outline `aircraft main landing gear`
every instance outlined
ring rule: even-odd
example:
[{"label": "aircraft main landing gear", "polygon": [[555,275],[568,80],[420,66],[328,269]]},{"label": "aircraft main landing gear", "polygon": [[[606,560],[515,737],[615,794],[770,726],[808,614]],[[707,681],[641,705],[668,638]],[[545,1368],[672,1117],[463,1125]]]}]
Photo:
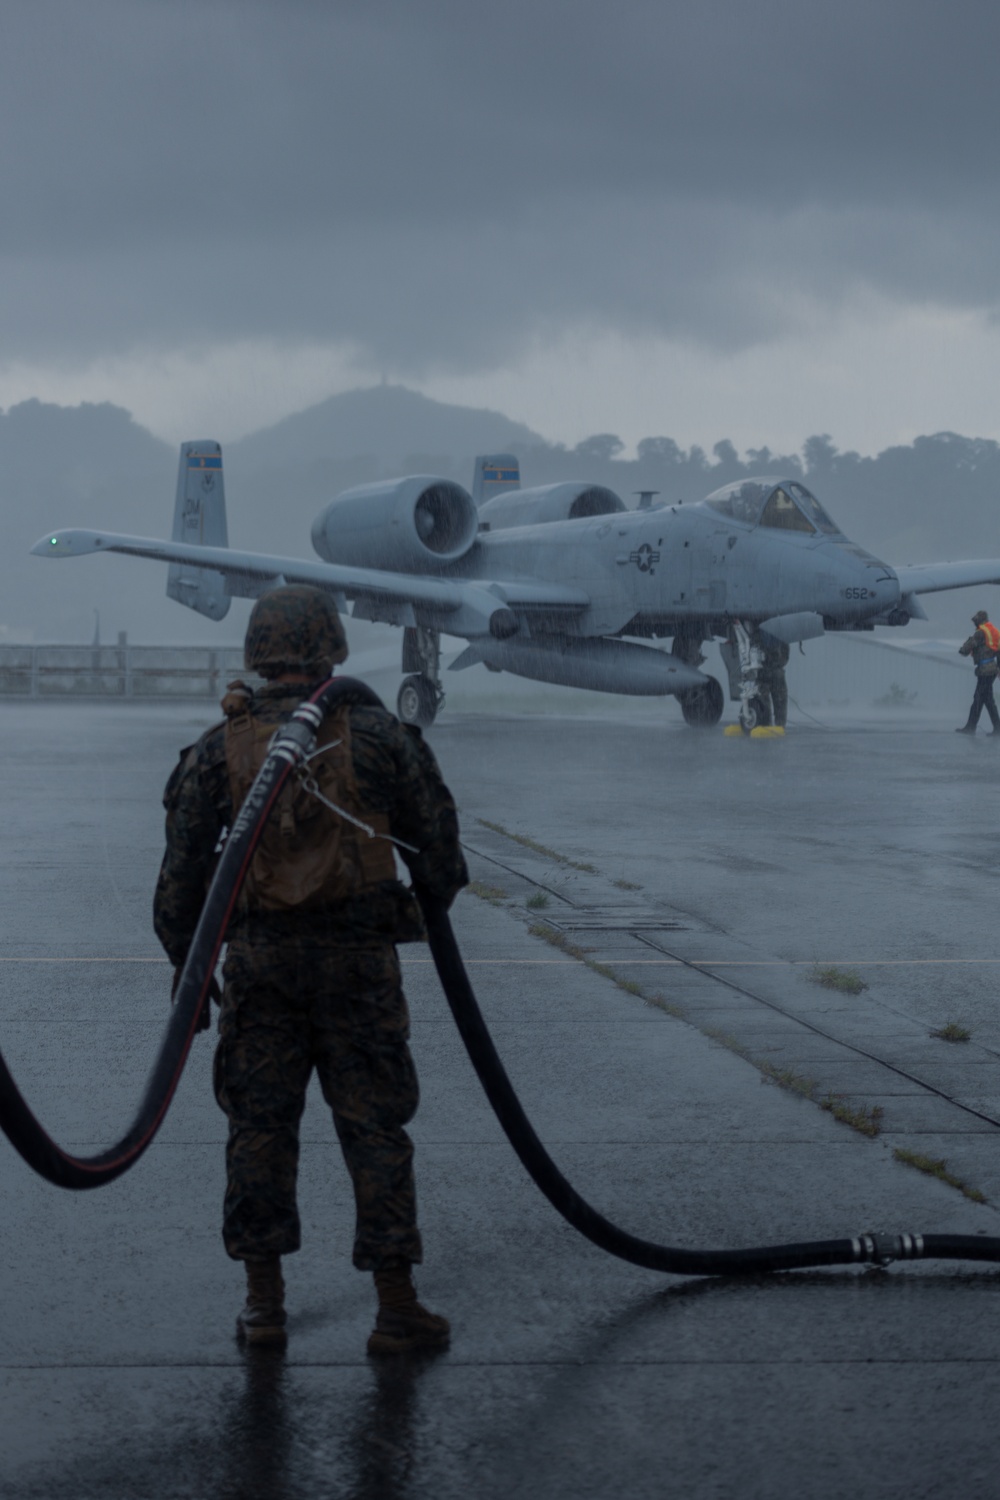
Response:
[{"label": "aircraft main landing gear", "polygon": [[434,722],[439,706],[439,695],[430,679],[422,674],[415,674],[405,678],[400,687],[397,698],[397,717],[404,723],[428,727]]},{"label": "aircraft main landing gear", "polygon": [[438,632],[418,626],[404,628],[402,659],[402,669],[407,674],[400,687],[397,698],[397,715],[402,722],[428,728],[433,723],[444,701],[445,696],[440,680],[440,637]]},{"label": "aircraft main landing gear", "polygon": [[[724,707],[724,696],[721,686],[714,678],[706,677],[704,683],[677,695],[685,722],[692,727],[712,727],[720,721]],[[679,632],[674,636],[671,646],[671,654],[691,667],[700,668],[706,659],[701,649],[703,642],[700,632]]]},{"label": "aircraft main landing gear", "polygon": [[685,722],[692,727],[712,727],[720,721],[724,706],[724,697],[722,687],[715,678],[709,677],[703,685],[691,689],[677,696]]}]

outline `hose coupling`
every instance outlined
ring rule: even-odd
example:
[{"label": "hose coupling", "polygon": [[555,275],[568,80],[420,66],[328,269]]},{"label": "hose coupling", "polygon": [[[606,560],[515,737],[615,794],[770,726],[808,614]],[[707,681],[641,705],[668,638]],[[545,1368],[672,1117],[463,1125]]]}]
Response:
[{"label": "hose coupling", "polygon": [[273,738],[270,745],[270,754],[294,766],[301,764],[307,759],[315,743],[318,727],[293,718],[283,725],[280,730]]},{"label": "hose coupling", "polygon": [[924,1251],[923,1235],[905,1233],[895,1234],[873,1231],[864,1233],[854,1239],[855,1261],[885,1267],[898,1259],[904,1260],[922,1258]]},{"label": "hose coupling", "polygon": [[273,736],[269,747],[272,754],[293,766],[301,765],[307,760],[314,747],[317,735],[324,717],[324,709],[320,704],[307,701],[302,703]]},{"label": "hose coupling", "polygon": [[314,735],[318,730],[323,719],[325,710],[324,706],[307,700],[301,703],[291,716],[289,723],[304,723],[310,725]]}]

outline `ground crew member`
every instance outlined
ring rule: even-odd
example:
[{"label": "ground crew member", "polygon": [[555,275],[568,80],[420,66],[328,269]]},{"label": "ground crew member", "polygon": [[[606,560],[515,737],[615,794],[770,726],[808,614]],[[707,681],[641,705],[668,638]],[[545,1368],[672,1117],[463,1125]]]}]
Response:
[{"label": "ground crew member", "polygon": [[[422,922],[414,895],[397,880],[392,843],[385,837],[369,838],[293,779],[270,816],[229,929],[214,1076],[216,1096],[229,1121],[223,1236],[227,1253],[246,1266],[247,1302],[237,1321],[237,1336],[251,1344],[286,1342],[282,1258],[301,1246],[296,1196],[298,1129],[310,1074],[316,1068],[353,1184],[356,1204],[355,1267],[374,1272],[379,1311],[367,1349],[374,1354],[443,1347],[450,1325],[418,1303],[410,1269],[423,1258],[416,1218],[411,1141],[404,1128],[419,1103],[417,1080],[407,1041],[409,1024],[395,944],[422,936]],[[182,754],[165,792],[167,846],[153,903],[156,932],[178,972],[183,965],[211,875],[215,851],[263,760],[272,731],[347,655],[346,636],[330,596],[309,587],[283,587],[262,596],[252,610],[245,641],[245,665],[267,680],[260,690],[233,683],[222,704],[227,717]],[[309,761],[309,772],[324,798],[420,852],[400,849],[414,882],[448,904],[468,878],[459,843],[454,802],[420,733],[381,708],[353,705],[327,715],[318,737],[328,750]]]},{"label": "ground crew member", "polygon": [[975,666],[976,688],[967,723],[956,732],[974,735],[983,708],[986,708],[993,726],[992,734],[1000,734],[1000,717],[994,699],[994,685],[998,672],[998,652],[1000,648],[1000,630],[989,621],[987,613],[981,609],[973,615],[972,622],[977,628],[959,649],[959,655],[972,656]]},{"label": "ground crew member", "polygon": [[763,634],[760,641],[763,654],[763,664],[758,674],[758,686],[765,706],[770,702],[773,725],[784,728],[787,720],[788,695],[785,671],[790,655],[789,645]]}]

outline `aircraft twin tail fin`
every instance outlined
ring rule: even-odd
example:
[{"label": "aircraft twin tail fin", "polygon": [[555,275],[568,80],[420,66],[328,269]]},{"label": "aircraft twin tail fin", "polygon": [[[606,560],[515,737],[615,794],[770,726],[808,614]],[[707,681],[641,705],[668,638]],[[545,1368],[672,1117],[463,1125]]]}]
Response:
[{"label": "aircraft twin tail fin", "polygon": [[474,503],[478,507],[486,501],[505,491],[520,489],[519,461],[516,456],[509,454],[480,455],[475,461],[472,495]]},{"label": "aircraft twin tail fin", "polygon": [[[217,442],[201,440],[181,444],[172,541],[206,546],[228,547],[221,446]],[[211,569],[194,567],[188,564],[172,563],[169,569],[166,590],[168,596],[214,620],[220,620],[227,614],[231,603],[223,574]]]}]

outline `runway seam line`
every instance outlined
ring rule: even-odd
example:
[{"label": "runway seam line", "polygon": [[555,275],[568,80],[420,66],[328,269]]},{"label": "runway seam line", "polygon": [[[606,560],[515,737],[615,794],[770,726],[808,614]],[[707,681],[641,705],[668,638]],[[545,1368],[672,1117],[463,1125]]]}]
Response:
[{"label": "runway seam line", "polygon": [[[506,1369],[577,1369],[581,1366],[624,1371],[652,1368],[698,1367],[795,1368],[913,1367],[913,1357],[872,1357],[808,1359],[754,1358],[737,1357],[714,1359],[680,1355],[669,1358],[623,1361],[602,1359],[500,1360],[485,1357],[481,1359],[441,1359],[437,1368],[489,1370]],[[104,1373],[146,1371],[153,1373],[175,1373],[180,1371],[210,1369],[246,1371],[246,1359],[235,1356],[230,1360],[219,1360],[149,1363],[110,1363],[0,1364],[0,1370],[16,1373],[84,1372],[89,1371]],[[285,1369],[371,1369],[370,1361],[362,1359],[325,1360],[293,1359],[286,1355],[282,1363]],[[929,1357],[921,1354],[920,1363],[926,1366],[995,1366],[1000,1364],[1000,1356],[959,1356]]]}]

